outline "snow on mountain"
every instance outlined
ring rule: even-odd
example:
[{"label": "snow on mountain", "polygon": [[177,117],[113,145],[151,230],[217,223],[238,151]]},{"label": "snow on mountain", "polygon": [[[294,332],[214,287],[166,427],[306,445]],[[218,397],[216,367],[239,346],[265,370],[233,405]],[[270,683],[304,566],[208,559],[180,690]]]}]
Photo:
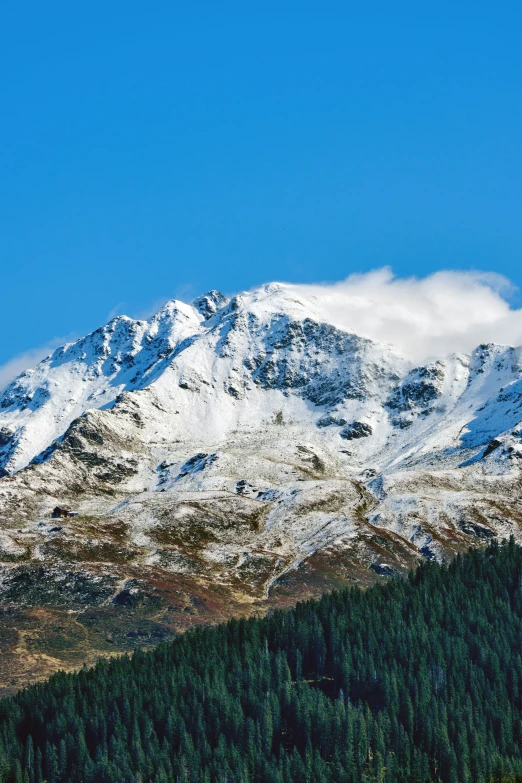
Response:
[{"label": "snow on mountain", "polygon": [[[188,304],[170,301],[148,322],[119,317],[86,337],[60,349],[12,382],[0,397],[0,564],[0,592],[9,597],[18,578],[39,582],[41,569],[66,568],[83,582],[107,577],[116,588],[137,575],[149,585],[158,580],[189,580],[193,595],[200,595],[204,585],[226,591],[250,611],[260,599],[283,602],[336,585],[399,571],[423,557],[438,558],[493,537],[514,533],[521,541],[522,361],[520,348],[484,344],[468,355],[443,356],[419,367],[391,347],[337,328],[317,300],[297,295],[290,286],[271,284],[229,299],[214,290]],[[73,505],[79,515],[52,531],[48,519],[54,504]]]},{"label": "snow on mountain", "polygon": [[168,302],[148,323],[120,316],[81,340],[61,348],[13,381],[0,397],[0,468],[10,475],[25,467],[66,432],[72,422],[91,409],[109,410],[124,392],[137,393],[148,388],[171,405],[185,408],[177,425],[200,440],[202,424],[207,436],[223,437],[230,427],[251,426],[263,416],[285,410],[302,420],[312,439],[333,443],[351,442],[361,456],[397,465],[407,453],[426,453],[440,446],[477,447],[518,424],[522,397],[521,349],[490,345],[479,346],[471,356],[449,356],[417,368],[391,346],[381,345],[329,325],[327,313],[281,284],[271,284],[230,300],[214,290],[196,300],[192,306],[176,301]]},{"label": "snow on mountain", "polygon": [[133,320],[124,316],[117,317],[88,336],[58,349],[34,368],[24,372],[6,388],[0,398],[0,468],[9,473],[24,467],[38,454],[65,431],[72,421],[89,409],[110,407],[124,390],[134,390],[150,383],[157,377],[187,339],[193,339],[198,333],[201,317],[195,309],[180,302],[168,302],[149,322]]}]

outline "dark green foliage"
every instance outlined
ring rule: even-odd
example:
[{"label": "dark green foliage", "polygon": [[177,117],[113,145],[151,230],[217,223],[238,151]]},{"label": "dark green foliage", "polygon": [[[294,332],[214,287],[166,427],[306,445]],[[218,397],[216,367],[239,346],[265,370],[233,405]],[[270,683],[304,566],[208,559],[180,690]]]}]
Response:
[{"label": "dark green foliage", "polygon": [[516,781],[522,773],[522,551],[512,541],[458,557],[447,569],[429,561],[408,578],[365,590],[348,589],[261,620],[233,621],[223,627],[196,629],[152,652],[100,662],[94,669],[74,675],[57,674],[48,682],[27,689],[0,704],[0,783],[174,783],[293,783],[361,783],[399,783]]}]

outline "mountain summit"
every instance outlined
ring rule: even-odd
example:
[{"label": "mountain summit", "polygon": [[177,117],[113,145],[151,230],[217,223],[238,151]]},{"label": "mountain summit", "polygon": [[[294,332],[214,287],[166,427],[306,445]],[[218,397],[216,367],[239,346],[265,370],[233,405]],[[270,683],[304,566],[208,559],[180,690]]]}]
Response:
[{"label": "mountain summit", "polygon": [[[522,362],[519,348],[482,344],[471,353],[439,357],[420,367],[395,349],[339,328],[314,298],[298,297],[291,286],[274,283],[229,299],[213,290],[189,304],[170,300],[149,322],[119,316],[91,334],[61,348],[13,381],[0,396],[0,592],[21,611],[66,612],[94,618],[86,626],[92,651],[107,652],[99,638],[113,614],[126,618],[121,636],[110,630],[117,649],[157,638],[190,622],[264,610],[265,602],[282,604],[349,581],[367,581],[400,572],[422,558],[438,558],[496,536],[520,535],[520,467],[522,463]],[[54,526],[49,519],[53,507],[66,505],[79,514]],[[137,616],[147,630],[128,636]]]}]

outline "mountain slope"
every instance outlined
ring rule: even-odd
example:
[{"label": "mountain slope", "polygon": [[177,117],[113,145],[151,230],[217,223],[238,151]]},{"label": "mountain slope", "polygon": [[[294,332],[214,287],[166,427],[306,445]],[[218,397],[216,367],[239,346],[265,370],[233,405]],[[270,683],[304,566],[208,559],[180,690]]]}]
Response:
[{"label": "mountain slope", "polygon": [[131,783],[137,780],[215,783],[222,780],[299,783],[306,780],[339,783],[382,780],[388,783],[486,783],[522,780],[522,661],[519,653],[522,630],[522,551],[511,542],[499,546],[494,543],[483,552],[471,551],[445,568],[427,562],[407,579],[391,581],[364,591],[352,589],[330,594],[266,618],[196,630],[154,651],[99,665],[71,676],[59,676],[0,704],[0,782],[21,779]]},{"label": "mountain slope", "polygon": [[[522,454],[522,366],[519,348],[482,344],[470,355],[443,357],[418,368],[393,348],[339,329],[315,301],[297,297],[289,286],[272,284],[230,299],[211,291],[190,305],[171,301],[148,322],[119,317],[85,338],[63,348],[14,381],[0,397],[0,519],[0,592],[32,628],[27,612],[39,612],[59,623],[67,611],[77,625],[63,633],[65,648],[74,632],[82,641],[68,653],[50,655],[47,638],[24,646],[19,616],[11,624],[13,661],[42,652],[47,667],[77,664],[86,648],[94,655],[154,641],[191,623],[238,613],[263,612],[267,603],[284,604],[347,582],[367,582],[405,569],[423,557],[440,559],[460,549],[512,533],[520,540],[520,458]],[[54,524],[49,513],[55,505],[70,504],[79,516]]]}]

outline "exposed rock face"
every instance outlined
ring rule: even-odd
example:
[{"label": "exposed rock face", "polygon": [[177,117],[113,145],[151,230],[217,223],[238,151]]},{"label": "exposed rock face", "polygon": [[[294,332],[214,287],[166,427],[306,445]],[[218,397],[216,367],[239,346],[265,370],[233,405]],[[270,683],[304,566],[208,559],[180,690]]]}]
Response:
[{"label": "exposed rock face", "polygon": [[270,323],[263,346],[264,351],[253,359],[253,381],[263,388],[295,392],[316,405],[330,408],[349,400],[363,400],[376,382],[395,378],[394,372],[384,360],[375,375],[366,371],[365,360],[374,347],[371,341],[345,333],[327,324],[319,324],[308,318],[301,322],[289,321],[286,316],[280,316]]},{"label": "exposed rock face", "polygon": [[[468,356],[450,356],[418,368],[392,348],[338,329],[312,302],[297,298],[287,287],[273,284],[228,300],[213,290],[189,305],[170,301],[148,322],[119,317],[85,338],[59,349],[0,393],[0,593],[0,633],[9,640],[3,684],[9,689],[58,668],[76,666],[99,655],[153,643],[191,624],[264,611],[267,605],[282,605],[339,585],[395,577],[424,557],[442,559],[463,548],[512,533],[521,541],[522,373],[519,349],[483,344]],[[79,516],[55,522],[49,516],[55,505],[69,505]]]},{"label": "exposed rock face", "polygon": [[387,407],[393,411],[405,412],[410,411],[416,411],[425,415],[432,407],[434,402],[441,397],[445,378],[443,361],[439,361],[435,364],[424,367],[419,367],[410,371],[393,390],[387,402]]},{"label": "exposed rock face", "polygon": [[339,434],[344,440],[351,440],[368,437],[372,434],[372,427],[368,424],[363,422],[355,421],[343,427]]}]

